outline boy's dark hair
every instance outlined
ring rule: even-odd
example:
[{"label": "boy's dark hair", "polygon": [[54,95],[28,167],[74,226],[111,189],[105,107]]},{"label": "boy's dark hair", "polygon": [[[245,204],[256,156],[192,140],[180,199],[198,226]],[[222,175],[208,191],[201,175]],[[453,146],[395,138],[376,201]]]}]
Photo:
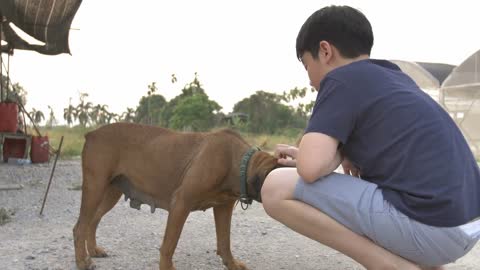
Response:
[{"label": "boy's dark hair", "polygon": [[354,58],[362,54],[366,54],[370,55],[371,49],[373,45],[373,32],[369,21],[360,11],[348,6],[334,6],[332,5],[321,9],[315,12],[305,21],[298,34],[296,42],[296,49],[297,57],[300,61],[302,56],[305,52],[310,52],[315,59],[318,57],[319,43],[323,40],[327,41],[336,47],[343,57]]}]

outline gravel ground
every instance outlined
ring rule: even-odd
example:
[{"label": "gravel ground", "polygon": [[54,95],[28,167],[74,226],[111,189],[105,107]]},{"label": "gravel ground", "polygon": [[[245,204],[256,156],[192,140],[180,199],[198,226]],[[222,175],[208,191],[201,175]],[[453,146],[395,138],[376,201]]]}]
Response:
[{"label": "gravel ground", "polygon": [[[77,190],[81,182],[80,160],[59,161],[45,207],[43,216],[39,216],[41,205],[48,181],[52,164],[36,165],[16,165],[0,164],[0,184],[23,184],[23,190],[0,191],[0,207],[14,212],[10,222],[0,227],[0,269],[26,269],[31,270],[76,269],[73,249],[72,230],[78,216],[81,192]],[[285,269],[318,270],[325,269],[363,269],[360,265],[340,253],[295,233],[267,216],[260,204],[254,203],[247,211],[243,211],[238,205],[235,210],[232,225],[232,251],[237,258],[243,261],[252,269],[270,270]],[[106,258],[93,258],[98,269],[158,269],[159,249],[166,222],[167,212],[159,209],[152,215],[145,205],[140,211],[130,208],[128,203],[121,199],[113,210],[106,215],[99,226],[97,242],[106,249],[110,256]],[[193,212],[187,220],[174,257],[174,262],[178,270],[187,269],[224,269],[220,259],[215,252],[216,244],[213,213],[210,209],[204,212]],[[453,265],[447,266],[449,270],[480,269],[480,244],[473,251]]]}]

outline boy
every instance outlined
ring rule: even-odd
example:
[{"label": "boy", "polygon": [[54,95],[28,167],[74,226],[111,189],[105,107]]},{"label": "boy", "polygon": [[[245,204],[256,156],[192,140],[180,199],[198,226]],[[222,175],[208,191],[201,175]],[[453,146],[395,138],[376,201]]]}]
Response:
[{"label": "boy", "polygon": [[[298,34],[296,48],[298,57],[305,67],[313,87],[318,90],[315,108],[298,148],[279,144],[275,152],[280,164],[293,167],[274,170],[268,176],[262,189],[263,206],[270,216],[302,234],[347,255],[368,269],[443,269],[442,265],[452,262],[466,254],[480,238],[480,170],[462,134],[448,114],[395,65],[387,61],[369,59],[373,38],[371,26],[367,18],[359,11],[347,6],[329,6],[315,12],[306,21]],[[346,174],[332,173],[341,164]]]}]

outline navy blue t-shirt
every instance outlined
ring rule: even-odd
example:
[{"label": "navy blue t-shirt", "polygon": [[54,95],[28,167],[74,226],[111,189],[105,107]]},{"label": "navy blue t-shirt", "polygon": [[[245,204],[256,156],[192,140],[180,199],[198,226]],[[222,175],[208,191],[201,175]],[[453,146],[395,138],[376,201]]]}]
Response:
[{"label": "navy blue t-shirt", "polygon": [[326,134],[339,140],[344,154],[360,169],[362,179],[375,183],[381,188],[385,199],[406,215],[418,221],[432,226],[451,227],[464,224],[480,216],[480,170],[466,141],[453,120],[439,105],[416,85],[413,80],[392,63],[387,61],[369,59],[354,62],[336,69],[327,74],[321,83],[314,108],[306,132],[316,132]]}]

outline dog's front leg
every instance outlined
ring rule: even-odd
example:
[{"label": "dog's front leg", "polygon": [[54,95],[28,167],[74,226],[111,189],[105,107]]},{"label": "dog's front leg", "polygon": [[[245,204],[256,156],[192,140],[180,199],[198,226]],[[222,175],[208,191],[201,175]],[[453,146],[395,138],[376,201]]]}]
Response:
[{"label": "dog's front leg", "polygon": [[162,245],[160,251],[160,263],[159,270],[175,270],[172,259],[185,222],[189,214],[190,210],[186,203],[182,200],[177,198],[169,211],[167,223],[164,237]]},{"label": "dog's front leg", "polygon": [[230,270],[248,270],[248,268],[241,262],[234,259],[232,254],[230,245],[231,221],[233,209],[235,201],[230,202],[213,208],[216,228],[217,240],[217,254],[220,255],[225,266]]}]

